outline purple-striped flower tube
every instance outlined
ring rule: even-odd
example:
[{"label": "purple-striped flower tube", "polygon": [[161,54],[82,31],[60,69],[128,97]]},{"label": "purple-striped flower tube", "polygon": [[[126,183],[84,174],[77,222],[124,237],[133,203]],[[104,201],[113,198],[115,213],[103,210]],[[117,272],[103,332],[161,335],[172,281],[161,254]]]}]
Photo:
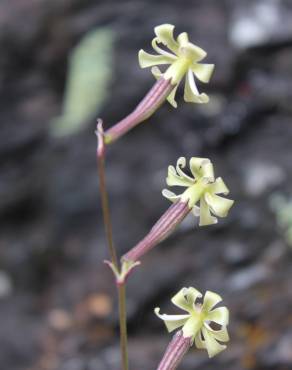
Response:
[{"label": "purple-striped flower tube", "polygon": [[148,118],[161,106],[168,96],[172,90],[173,90],[174,86],[169,79],[165,80],[162,76],[154,85],[132,113],[117,123],[111,128],[105,131],[105,143],[109,144],[113,142],[122,136],[134,127]]},{"label": "purple-striped flower tube", "polygon": [[181,362],[184,356],[188,351],[192,345],[191,338],[185,338],[183,335],[182,331],[178,331],[173,337],[167,348],[163,357],[157,369],[158,370],[175,370],[177,367]]},{"label": "purple-striped flower tube", "polygon": [[[214,70],[214,64],[198,63],[208,55],[204,50],[190,42],[187,33],[183,32],[175,39],[173,34],[174,26],[169,24],[164,24],[154,28],[155,37],[152,41],[152,47],[157,52],[157,56],[148,53],[140,49],[138,56],[141,68],[152,67],[151,72],[157,80],[156,84],[152,88],[141,102],[132,113],[105,132],[105,143],[108,144],[116,140],[138,124],[151,116],[160,106],[167,99],[173,107],[177,107],[175,96],[179,84],[184,77],[186,78],[184,93],[184,99],[186,102],[201,103],[206,103],[210,100],[205,93],[200,94],[196,85],[194,77],[195,75],[201,82],[208,83]],[[157,65],[170,65],[164,72],[160,71]],[[169,51],[163,50],[158,44],[164,45]]]},{"label": "purple-striped flower tube", "polygon": [[165,188],[162,193],[165,197],[174,203],[162,216],[143,239],[127,253],[122,258],[123,261],[137,261],[146,253],[171,234],[174,230],[192,210],[194,215],[200,217],[200,226],[217,223],[217,218],[214,216],[226,217],[234,201],[219,196],[218,194],[222,194],[226,195],[230,192],[220,177],[215,180],[213,166],[209,159],[194,157],[190,159],[189,165],[192,176],[187,175],[183,170],[186,166],[186,159],[182,157],[178,159],[176,166],[169,166],[168,171],[168,175],[166,181],[168,186],[186,187],[186,190],[180,194],[176,195]]},{"label": "purple-striped flower tube", "polygon": [[[160,309],[156,307],[155,312],[158,317],[163,320],[168,331],[171,332],[179,328],[181,328],[174,336],[167,349],[158,367],[158,370],[175,370],[188,350],[194,343],[198,349],[206,349],[209,357],[213,357],[226,349],[226,345],[222,344],[229,341],[229,336],[227,330],[227,326],[229,322],[229,310],[225,307],[217,307],[218,303],[222,301],[222,297],[213,292],[207,291],[203,299],[201,293],[194,288],[190,287],[181,289],[171,300],[174,305],[186,312],[185,314],[174,315],[160,314]],[[214,329],[214,322],[215,324],[218,329]]]}]

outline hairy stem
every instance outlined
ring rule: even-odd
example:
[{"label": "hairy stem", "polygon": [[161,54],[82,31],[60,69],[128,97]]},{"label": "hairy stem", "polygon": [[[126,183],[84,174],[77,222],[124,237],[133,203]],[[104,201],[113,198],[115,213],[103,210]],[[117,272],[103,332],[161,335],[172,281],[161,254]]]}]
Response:
[{"label": "hairy stem", "polygon": [[127,370],[129,369],[128,362],[128,353],[127,332],[127,323],[126,302],[126,283],[125,280],[122,284],[117,284],[118,291],[119,305],[119,314],[120,336],[120,345],[122,360],[122,368],[123,370]]},{"label": "hairy stem", "polygon": [[165,80],[164,78],[160,78],[154,85],[139,104],[132,113],[117,123],[111,128],[105,132],[105,143],[109,144],[121,137],[131,129],[141,122],[145,120],[151,116],[160,106],[166,99],[175,86],[171,84],[170,80]]},{"label": "hairy stem", "polygon": [[182,359],[189,349],[191,345],[191,341],[190,338],[187,338],[183,337],[182,331],[180,331],[175,334],[167,348],[163,357],[157,369],[158,370],[175,370],[181,361]]}]

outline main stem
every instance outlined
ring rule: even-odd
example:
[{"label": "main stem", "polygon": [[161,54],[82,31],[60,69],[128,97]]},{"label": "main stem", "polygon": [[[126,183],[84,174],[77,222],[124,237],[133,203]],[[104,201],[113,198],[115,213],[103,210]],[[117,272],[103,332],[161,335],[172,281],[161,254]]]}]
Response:
[{"label": "main stem", "polygon": [[112,262],[117,269],[118,267],[118,263],[117,254],[114,246],[113,239],[112,230],[112,226],[110,214],[109,204],[107,191],[105,177],[105,164],[104,166],[105,158],[104,151],[100,156],[99,152],[97,156],[98,160],[98,173],[100,189],[102,208],[103,218],[106,236],[110,256]]},{"label": "main stem", "polygon": [[119,314],[120,336],[120,347],[122,359],[122,369],[124,370],[128,370],[129,367],[128,362],[128,351],[127,346],[128,348],[127,339],[127,324],[126,303],[126,283],[125,280],[122,284],[117,284],[118,291],[119,305]]},{"label": "main stem", "polygon": [[[102,123],[100,120],[98,123],[96,132],[98,141],[97,152],[98,173],[102,207],[103,218],[109,252],[112,264],[119,272],[119,267],[116,250],[114,246],[113,240],[112,225],[111,221],[109,203],[107,190],[105,176],[105,147]],[[119,307],[120,342],[122,365],[122,370],[129,370],[128,363],[127,334],[126,298],[126,279],[121,283],[117,283]]]}]

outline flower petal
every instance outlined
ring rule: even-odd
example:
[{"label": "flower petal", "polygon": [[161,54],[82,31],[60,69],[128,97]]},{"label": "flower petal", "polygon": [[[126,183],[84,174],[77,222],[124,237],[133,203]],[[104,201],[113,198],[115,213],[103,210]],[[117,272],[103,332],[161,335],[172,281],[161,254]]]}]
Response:
[{"label": "flower petal", "polygon": [[205,226],[215,224],[218,222],[217,218],[211,215],[208,204],[206,202],[204,198],[202,197],[200,201],[200,217],[199,226]]},{"label": "flower petal", "polygon": [[195,217],[199,217],[200,215],[200,208],[201,207],[194,205],[192,209],[192,212]]},{"label": "flower petal", "polygon": [[190,160],[190,169],[193,175],[196,179],[203,177],[212,182],[214,181],[214,171],[213,166],[210,160],[206,158],[194,157],[193,156]]},{"label": "flower petal", "polygon": [[201,64],[195,63],[191,68],[191,69],[195,75],[201,82],[208,83],[211,77],[214,70],[215,65],[213,64]]},{"label": "flower petal", "polygon": [[166,179],[166,182],[168,186],[180,186],[187,187],[189,186],[189,182],[185,179],[178,175],[175,168],[173,166],[169,166],[168,169],[168,175]]},{"label": "flower petal", "polygon": [[178,44],[175,40],[173,34],[174,29],[175,27],[173,25],[169,24],[164,24],[154,28],[154,31],[160,42],[167,46],[170,50],[176,54],[178,50],[179,45]]},{"label": "flower petal", "polygon": [[208,204],[210,207],[212,212],[216,215],[222,217],[226,217],[228,213],[234,202],[233,200],[227,199],[222,197],[215,194],[211,194],[209,192],[205,193],[205,199]]},{"label": "flower petal", "polygon": [[177,38],[177,41],[179,45],[179,47],[183,47],[188,45],[189,44],[189,40],[188,35],[186,32],[183,32],[179,34]]},{"label": "flower petal", "polygon": [[191,69],[189,69],[187,73],[186,78],[184,93],[184,98],[186,102],[201,103],[206,103],[209,101],[209,97],[204,93],[200,94],[196,86],[193,73]]},{"label": "flower petal", "polygon": [[211,333],[212,333],[213,337],[217,340],[221,342],[228,342],[230,338],[226,327],[221,327],[223,328],[219,330],[215,330],[211,328],[208,324],[204,323],[205,328]]},{"label": "flower petal", "polygon": [[204,340],[207,351],[210,358],[213,357],[222,351],[226,349],[226,346],[219,343],[217,341],[214,337],[213,333],[208,330],[204,327],[203,326],[202,331],[204,338]]},{"label": "flower petal", "polygon": [[156,55],[150,54],[141,49],[138,54],[139,64],[141,68],[145,68],[157,65],[167,64],[171,64],[173,61],[169,56],[161,55]]},{"label": "flower petal", "polygon": [[192,287],[188,287],[190,288],[186,288],[186,290],[185,294],[188,302],[192,304],[193,308],[195,307],[195,303],[197,299],[202,297],[202,294],[196,289]]},{"label": "flower petal", "polygon": [[183,315],[174,315],[160,314],[160,308],[156,307],[154,311],[157,316],[164,321],[168,331],[170,332],[184,325],[189,318],[190,316],[189,314]]},{"label": "flower petal", "polygon": [[206,348],[205,343],[202,339],[201,334],[201,330],[195,337],[195,344],[198,349],[204,349]]},{"label": "flower petal", "polygon": [[192,310],[192,303],[188,302],[186,295],[187,288],[182,288],[176,295],[172,297],[171,302],[178,307],[188,312]]},{"label": "flower petal", "polygon": [[217,304],[222,301],[222,300],[221,296],[215,293],[210,291],[206,291],[203,302],[202,309],[205,313],[207,313]]},{"label": "flower petal", "polygon": [[224,326],[228,325],[229,321],[229,310],[225,307],[220,307],[210,311],[207,318],[208,321],[212,321]]},{"label": "flower petal", "polygon": [[178,85],[176,85],[173,90],[172,90],[170,94],[167,98],[168,102],[175,108],[177,108],[177,103],[175,99],[176,92],[178,87]]},{"label": "flower petal", "polygon": [[179,51],[181,54],[191,59],[195,62],[197,62],[201,60],[206,57],[207,53],[201,48],[189,42],[189,40],[188,36],[186,32],[182,32],[184,33],[179,34],[177,39],[180,48]]},{"label": "flower petal", "polygon": [[226,195],[229,194],[229,190],[225,184],[221,177],[218,177],[214,183],[209,185],[208,190],[209,188],[208,192],[215,194],[222,194]]},{"label": "flower petal", "polygon": [[182,329],[183,333],[183,336],[186,337],[192,338],[193,341],[197,335],[200,331],[202,327],[202,322],[199,316],[193,315],[192,314],[188,320],[187,320]]},{"label": "flower petal", "polygon": [[161,77],[163,73],[162,73],[158,67],[155,66],[151,68],[151,72],[157,81],[160,77]]},{"label": "flower petal", "polygon": [[157,43],[160,42],[159,38],[157,37],[153,39],[151,44],[152,44],[153,49],[159,54],[165,56],[171,60],[172,62],[176,61],[178,57],[175,55],[166,51],[158,46]]},{"label": "flower petal", "polygon": [[189,312],[193,310],[196,299],[202,297],[202,294],[197,290],[194,288],[191,287],[187,288],[182,288],[171,300],[173,304],[180,308]]},{"label": "flower petal", "polygon": [[162,195],[166,198],[172,202],[176,202],[177,201],[181,198],[181,194],[177,195],[169,190],[167,189],[163,189],[162,191]]},{"label": "flower petal", "polygon": [[185,157],[181,157],[177,160],[176,169],[176,170],[179,175],[180,176],[189,182],[189,185],[193,185],[195,181],[194,180],[194,179],[190,177],[182,171],[183,170],[181,169],[186,167],[186,159]]},{"label": "flower petal", "polygon": [[181,42],[179,51],[180,55],[187,57],[187,58],[192,60],[195,63],[200,61],[205,58],[207,54],[204,50],[197,46],[189,42],[186,43],[184,40],[183,42]]}]

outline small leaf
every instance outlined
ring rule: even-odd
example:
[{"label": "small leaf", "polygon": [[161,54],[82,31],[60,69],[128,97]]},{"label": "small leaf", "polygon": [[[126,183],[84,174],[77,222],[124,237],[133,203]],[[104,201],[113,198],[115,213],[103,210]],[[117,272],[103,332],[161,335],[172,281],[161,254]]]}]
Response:
[{"label": "small leaf", "polygon": [[53,120],[52,130],[52,134],[56,136],[64,136],[72,134],[82,129],[85,124],[96,116],[99,110],[106,99],[112,70],[113,49],[114,37],[113,32],[109,29],[102,29],[98,28],[86,34],[74,49],[70,57],[68,71],[68,75],[65,90],[63,105],[63,114],[58,118]]}]

